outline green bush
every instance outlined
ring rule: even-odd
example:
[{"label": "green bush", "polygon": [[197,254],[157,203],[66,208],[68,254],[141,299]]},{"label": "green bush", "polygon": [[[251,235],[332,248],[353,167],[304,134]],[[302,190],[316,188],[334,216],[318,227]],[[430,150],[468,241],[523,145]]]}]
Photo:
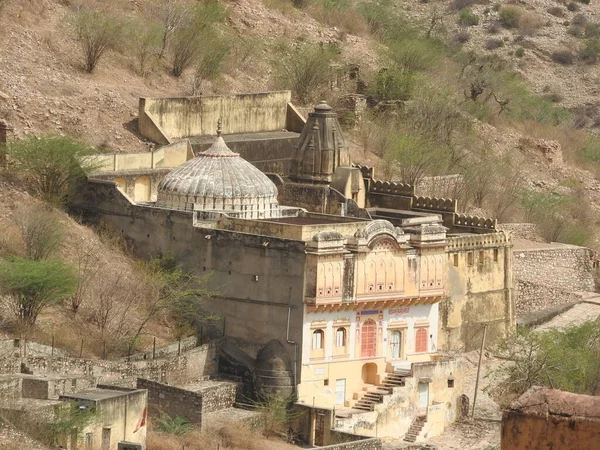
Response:
[{"label": "green bush", "polygon": [[499,15],[499,20],[502,25],[506,28],[514,28],[518,27],[520,18],[522,14],[522,10],[520,7],[512,5],[508,5],[500,8]]},{"label": "green bush", "polygon": [[186,418],[178,416],[173,418],[168,415],[169,414],[164,414],[163,417],[153,419],[156,421],[157,427],[160,432],[174,434],[179,435],[183,435],[193,431],[194,427]]},{"label": "green bush", "polygon": [[519,58],[522,58],[524,56],[525,52],[523,47],[520,47],[515,50],[515,56]]},{"label": "green bush", "polygon": [[19,327],[24,331],[28,331],[35,323],[39,313],[50,305],[59,303],[73,294],[77,283],[77,274],[74,267],[60,260],[44,259],[35,261],[16,257],[0,260],[0,291],[8,301],[10,307],[17,319]]},{"label": "green bush", "polygon": [[469,8],[462,8],[464,9],[460,10],[459,17],[459,24],[465,26],[474,26],[478,25],[480,20],[478,15],[472,13]]},{"label": "green bush", "polygon": [[412,94],[418,78],[415,73],[401,68],[394,68],[390,69],[383,69],[379,71],[375,77],[374,87],[370,89],[370,94],[380,101],[393,100],[408,100]]},{"label": "green bush", "polygon": [[595,22],[587,22],[585,26],[585,35],[587,38],[591,38],[598,37],[600,34],[600,24]]},{"label": "green bush", "polygon": [[596,38],[588,39],[585,44],[584,48],[579,51],[579,57],[587,64],[596,64],[598,60],[598,56],[600,53],[600,40]]},{"label": "green bush", "polygon": [[578,4],[574,2],[571,2],[567,5],[567,9],[572,12],[580,11],[579,10],[580,8]]},{"label": "green bush", "polygon": [[8,148],[7,153],[19,163],[15,167],[15,171],[22,176],[31,192],[46,201],[62,207],[68,200],[69,196],[75,192],[85,177],[84,171],[90,171],[96,169],[97,165],[91,157],[93,151],[90,147],[83,143],[68,137],[48,135],[39,137],[29,137],[20,141],[12,141]]}]

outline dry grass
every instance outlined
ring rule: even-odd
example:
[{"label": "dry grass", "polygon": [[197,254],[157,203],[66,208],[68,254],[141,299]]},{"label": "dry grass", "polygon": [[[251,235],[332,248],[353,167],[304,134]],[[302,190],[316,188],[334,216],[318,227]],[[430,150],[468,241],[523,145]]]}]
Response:
[{"label": "dry grass", "polygon": [[240,450],[296,450],[299,448],[276,439],[266,439],[261,435],[251,430],[248,425],[236,423],[235,426],[225,426],[209,429],[203,432],[195,431],[182,436],[149,431],[147,439],[147,448],[154,450],[180,450],[184,448],[187,450],[215,450],[219,449]]}]

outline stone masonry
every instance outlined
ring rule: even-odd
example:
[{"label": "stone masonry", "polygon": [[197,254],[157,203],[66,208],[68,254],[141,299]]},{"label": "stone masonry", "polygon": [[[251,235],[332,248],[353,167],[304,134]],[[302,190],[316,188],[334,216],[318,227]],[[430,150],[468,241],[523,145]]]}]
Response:
[{"label": "stone masonry", "polygon": [[514,248],[514,259],[513,274],[518,293],[516,303],[517,313],[539,311],[565,303],[580,301],[581,293],[595,290],[593,271],[592,252],[587,248],[555,243],[548,244],[527,242],[516,240]]}]

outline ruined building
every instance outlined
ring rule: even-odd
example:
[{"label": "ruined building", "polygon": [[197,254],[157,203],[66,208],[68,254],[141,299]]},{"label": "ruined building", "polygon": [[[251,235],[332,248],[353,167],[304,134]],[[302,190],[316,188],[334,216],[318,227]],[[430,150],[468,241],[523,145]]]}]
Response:
[{"label": "ruined building", "polygon": [[[511,244],[508,234],[496,231],[496,221],[459,215],[456,200],[416,197],[412,186],[375,179],[373,169],[351,166],[347,145],[334,110],[322,102],[310,113],[299,136],[273,144],[288,158],[277,173],[263,173],[243,159],[219,128],[208,150],[193,144],[207,136],[172,139],[169,145],[148,154],[98,156],[103,168],[92,176],[74,205],[90,223],[107,222],[129,240],[138,257],[171,254],[187,269],[210,274],[209,287],[220,295],[209,300],[208,308],[223,315],[226,333],[249,358],[259,386],[266,390],[281,390],[295,393],[298,403],[314,411],[335,410],[327,424],[312,414],[310,441],[318,445],[329,428],[380,436],[405,436],[411,440],[440,433],[457,414],[457,398],[462,392],[462,367],[443,351],[469,349],[479,345],[484,324],[491,339],[503,335],[514,326],[514,300],[512,295]],[[232,135],[273,128],[287,121],[276,113],[295,109],[279,104],[269,114],[264,97],[254,105],[258,118],[237,111],[235,98],[202,100],[208,103],[229,105],[222,112],[224,130]],[[255,157],[268,145],[255,135],[246,142]],[[249,95],[238,100],[252,112]],[[207,111],[187,114],[198,122]],[[154,122],[167,124],[174,119],[159,116]],[[163,100],[162,111],[173,111]],[[175,99],[179,108],[184,100]]]}]

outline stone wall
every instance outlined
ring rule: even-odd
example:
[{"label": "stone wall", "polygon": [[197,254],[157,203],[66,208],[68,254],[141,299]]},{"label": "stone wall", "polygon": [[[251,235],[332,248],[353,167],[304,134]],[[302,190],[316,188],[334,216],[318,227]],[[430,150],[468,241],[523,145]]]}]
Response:
[{"label": "stone wall", "polygon": [[53,375],[80,374],[97,378],[99,382],[110,384],[125,379],[136,377],[144,378],[171,383],[185,383],[206,375],[215,374],[218,370],[218,357],[221,340],[210,343],[193,349],[179,356],[168,358],[151,360],[127,361],[92,360],[78,358],[60,357],[34,357],[12,358],[0,361],[0,373],[12,373],[19,372],[22,367],[36,375],[48,376]]},{"label": "stone wall", "polygon": [[150,418],[160,417],[165,414],[169,415],[171,418],[180,417],[184,417],[192,423],[200,424],[202,420],[202,397],[199,393],[193,392],[173,386],[141,378],[137,378],[137,389],[147,389],[148,393],[148,400],[149,414]]},{"label": "stone wall", "polygon": [[520,314],[525,313],[539,311],[570,303],[578,302],[582,300],[582,292],[572,292],[540,284],[516,280],[516,314]]},{"label": "stone wall", "polygon": [[321,449],[334,450],[382,450],[382,441],[378,438],[364,438],[364,437],[336,431],[332,430],[331,433],[331,441],[338,441],[338,443],[322,447],[318,447]]},{"label": "stone wall", "polygon": [[545,242],[538,233],[536,225],[532,223],[501,223],[496,227],[500,230],[510,232],[512,239],[522,239],[537,242]]},{"label": "stone wall", "polygon": [[25,341],[18,339],[7,339],[5,340],[0,340],[0,357],[13,356],[52,356],[50,355],[59,356],[66,356],[67,352],[61,349],[51,347],[52,346],[30,341]]},{"label": "stone wall", "polygon": [[181,387],[177,387],[145,379],[139,378],[137,382],[137,389],[148,389],[148,401],[150,416],[157,417],[166,414],[173,418],[178,417],[184,417],[191,422],[201,425],[204,414],[233,407],[236,397],[238,387],[237,383],[225,382],[198,391]]},{"label": "stone wall", "polygon": [[517,313],[538,311],[562,304],[579,300],[577,292],[594,291],[595,287],[593,275],[593,267],[592,254],[589,249],[570,245],[554,243],[550,245],[541,244],[530,249],[516,247],[514,251],[513,266],[514,281],[520,291],[517,300]]},{"label": "stone wall", "polygon": [[202,402],[202,409],[203,413],[211,412],[233,407],[234,403],[235,403],[238,389],[238,384],[229,382],[201,390]]}]

